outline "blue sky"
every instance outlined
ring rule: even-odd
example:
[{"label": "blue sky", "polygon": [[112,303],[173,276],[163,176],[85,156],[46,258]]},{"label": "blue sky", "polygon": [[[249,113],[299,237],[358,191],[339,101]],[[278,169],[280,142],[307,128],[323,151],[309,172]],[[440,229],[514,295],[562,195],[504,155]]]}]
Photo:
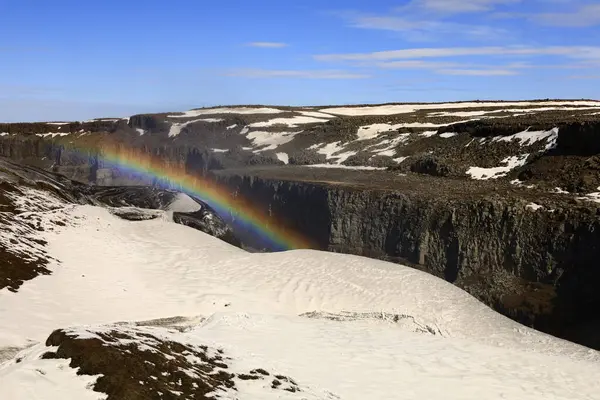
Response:
[{"label": "blue sky", "polygon": [[283,104],[298,105],[487,99],[571,98],[600,98],[600,0],[414,0],[396,1],[320,0],[286,1],[116,0],[0,0],[0,121],[56,120],[128,115],[132,113],[166,111],[221,104]]}]

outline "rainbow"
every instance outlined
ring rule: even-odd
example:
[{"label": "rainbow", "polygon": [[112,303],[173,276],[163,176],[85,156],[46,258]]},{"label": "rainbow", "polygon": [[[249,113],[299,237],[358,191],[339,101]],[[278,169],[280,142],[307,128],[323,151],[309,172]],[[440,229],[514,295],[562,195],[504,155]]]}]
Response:
[{"label": "rainbow", "polygon": [[104,164],[116,169],[161,182],[167,182],[166,187],[176,189],[201,200],[211,207],[226,220],[230,218],[234,224],[258,238],[271,249],[277,251],[296,249],[317,248],[311,241],[291,228],[280,219],[276,220],[248,200],[238,196],[233,196],[230,189],[202,176],[189,174],[180,164],[169,165],[155,157],[144,154],[138,149],[134,149],[122,146],[108,146],[104,143],[101,148],[89,149],[87,153],[96,153],[100,150],[101,155],[98,156]]}]

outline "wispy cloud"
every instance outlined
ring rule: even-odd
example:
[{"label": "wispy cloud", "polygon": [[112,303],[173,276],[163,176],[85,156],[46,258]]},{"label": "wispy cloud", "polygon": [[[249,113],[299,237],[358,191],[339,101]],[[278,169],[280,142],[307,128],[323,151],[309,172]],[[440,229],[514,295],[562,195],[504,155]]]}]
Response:
[{"label": "wispy cloud", "polygon": [[354,73],[338,70],[278,70],[256,69],[236,69],[225,73],[226,76],[252,78],[289,78],[312,79],[365,79],[370,78],[370,75],[358,73]]},{"label": "wispy cloud", "polygon": [[266,48],[281,48],[286,47],[289,45],[288,44],[280,42],[251,42],[246,44],[246,45],[251,47]]},{"label": "wispy cloud", "polygon": [[426,10],[449,14],[468,13],[489,11],[500,5],[507,5],[521,2],[521,0],[412,0],[408,5],[398,9],[422,8]]},{"label": "wispy cloud", "polygon": [[438,20],[428,20],[390,15],[371,15],[350,13],[346,13],[345,18],[351,27],[376,30],[384,30],[403,33],[407,35],[409,39],[416,39],[423,40],[432,39],[442,35],[452,34],[456,36],[476,38],[493,38],[508,34],[507,30],[484,25],[467,24]]},{"label": "wispy cloud", "polygon": [[[499,76],[514,76],[538,69],[569,69],[573,70],[600,67],[600,47],[588,46],[542,46],[538,47],[524,46],[488,46],[483,47],[414,48],[376,52],[358,53],[323,54],[313,56],[315,60],[325,62],[340,62],[350,66],[365,68],[374,68],[386,70],[406,69],[415,70],[425,70],[438,75],[484,77]],[[539,58],[550,56],[557,60],[553,63],[541,62]]]},{"label": "wispy cloud", "polygon": [[560,56],[581,59],[596,60],[600,60],[600,47],[592,46],[542,46],[538,47],[522,46],[491,46],[487,47],[459,47],[437,48],[417,48],[385,51],[362,53],[352,53],[330,54],[315,55],[314,58],[319,61],[355,61],[378,60],[382,61],[391,60],[456,57],[469,56],[541,56],[545,55]]},{"label": "wispy cloud", "polygon": [[461,64],[453,62],[436,61],[414,60],[401,60],[399,61],[387,61],[371,63],[363,63],[362,66],[372,66],[384,69],[432,69],[449,68],[453,68],[461,66]]},{"label": "wispy cloud", "polygon": [[434,72],[444,75],[450,75],[473,76],[512,76],[520,74],[518,71],[509,69],[441,69]]},{"label": "wispy cloud", "polygon": [[598,25],[600,25],[600,4],[588,4],[586,5],[582,5],[572,12],[554,13],[543,13],[532,16],[531,19],[541,24],[559,27],[588,27]]},{"label": "wispy cloud", "polygon": [[564,28],[585,28],[600,25],[600,4],[581,3],[581,1],[575,0],[549,0],[544,3],[539,3],[546,6],[544,10],[537,10],[536,12],[510,11],[494,12],[489,15],[496,20],[509,19],[522,19],[540,25],[550,26]]}]

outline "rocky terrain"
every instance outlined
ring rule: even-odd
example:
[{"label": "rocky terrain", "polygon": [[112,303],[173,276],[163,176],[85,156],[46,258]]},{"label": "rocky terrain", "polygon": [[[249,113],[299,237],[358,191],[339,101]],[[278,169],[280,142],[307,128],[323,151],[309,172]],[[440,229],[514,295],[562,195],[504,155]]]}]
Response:
[{"label": "rocky terrain", "polygon": [[261,165],[310,165],[392,170],[448,177],[479,179],[487,178],[504,179],[516,176],[525,181],[562,187],[570,191],[590,191],[600,185],[593,174],[598,146],[592,136],[600,120],[600,101],[536,101],[511,103],[493,102],[423,104],[396,104],[373,106],[295,108],[258,106],[220,107],[176,113],[140,115],[119,119],[102,119],[79,122],[0,124],[0,155],[54,169],[74,179],[108,184],[112,182],[130,182],[132,178],[105,167],[103,157],[109,148],[116,151],[121,147],[152,155],[168,163],[177,163],[195,172]]},{"label": "rocky terrain", "polygon": [[[178,166],[190,174],[210,178],[229,190],[231,197],[243,197],[269,217],[264,224],[284,223],[314,240],[318,249],[356,254],[408,264],[452,282],[500,312],[527,325],[599,349],[598,337],[600,296],[596,288],[600,273],[596,267],[599,254],[600,192],[600,102],[539,100],[528,102],[487,102],[328,107],[235,106],[77,122],[0,124],[0,155],[56,172],[77,181],[99,185],[159,184],[152,178],[114,164],[110,156],[123,152],[152,158],[157,165]],[[252,235],[232,223],[235,234],[253,248]],[[173,216],[185,224],[191,224],[188,216]],[[230,216],[220,215],[230,225]]]}]

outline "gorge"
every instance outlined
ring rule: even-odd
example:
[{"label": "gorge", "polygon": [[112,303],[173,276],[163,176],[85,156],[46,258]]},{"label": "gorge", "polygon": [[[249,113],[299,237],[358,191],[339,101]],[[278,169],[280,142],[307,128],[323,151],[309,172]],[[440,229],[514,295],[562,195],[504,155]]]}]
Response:
[{"label": "gorge", "polygon": [[[101,186],[130,185],[165,185],[177,188],[176,182],[163,181],[117,166],[106,155],[137,154],[151,158],[161,165],[182,167],[190,175],[202,176],[226,188],[232,199],[243,197],[266,215],[265,224],[280,225],[308,236],[316,249],[366,256],[406,264],[450,281],[501,313],[528,326],[598,349],[600,338],[596,333],[600,325],[600,293],[595,289],[600,279],[600,204],[600,118],[600,103],[587,101],[538,101],[505,103],[491,102],[304,108],[260,106],[227,107],[77,122],[0,124],[0,156],[62,174],[69,179]],[[229,215],[220,215],[247,248],[270,252],[267,244],[235,224],[235,210]]]}]

